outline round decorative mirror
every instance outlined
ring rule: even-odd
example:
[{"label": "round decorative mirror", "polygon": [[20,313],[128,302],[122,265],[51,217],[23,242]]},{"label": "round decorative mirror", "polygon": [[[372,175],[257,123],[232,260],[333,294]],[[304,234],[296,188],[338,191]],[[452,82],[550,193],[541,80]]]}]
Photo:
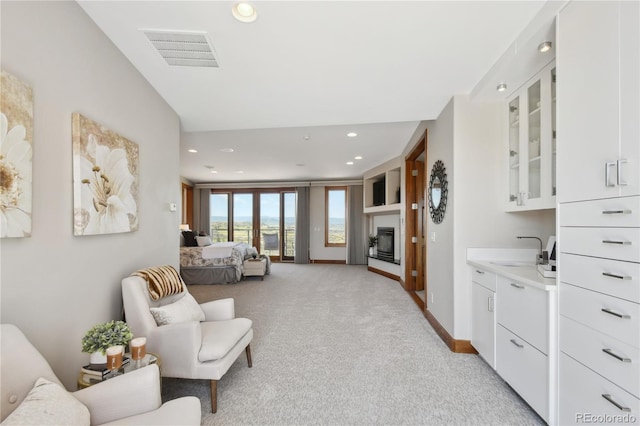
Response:
[{"label": "round decorative mirror", "polygon": [[433,166],[430,177],[428,191],[429,210],[433,222],[437,224],[442,222],[446,207],[448,188],[446,170],[442,161],[438,160]]}]

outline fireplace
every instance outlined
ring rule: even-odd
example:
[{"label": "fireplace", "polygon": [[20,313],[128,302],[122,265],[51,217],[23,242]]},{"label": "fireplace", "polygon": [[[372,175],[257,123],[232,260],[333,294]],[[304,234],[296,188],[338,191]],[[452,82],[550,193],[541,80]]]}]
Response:
[{"label": "fireplace", "polygon": [[377,257],[382,260],[393,262],[394,260],[394,227],[378,227],[377,230],[378,241],[377,244]]}]

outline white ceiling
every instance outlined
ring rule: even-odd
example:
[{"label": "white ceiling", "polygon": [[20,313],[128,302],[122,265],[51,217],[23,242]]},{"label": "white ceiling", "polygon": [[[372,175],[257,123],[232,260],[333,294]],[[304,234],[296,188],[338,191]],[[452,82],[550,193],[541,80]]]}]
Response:
[{"label": "white ceiling", "polygon": [[[421,120],[435,119],[453,95],[470,93],[544,6],[545,1],[253,1],[259,16],[253,24],[240,23],[231,16],[232,1],[78,1],[86,12],[176,112],[182,123],[181,175],[194,182],[262,181],[347,179],[361,177],[364,171],[400,154]],[[219,68],[168,67],[140,29],[190,30],[207,32],[220,64]],[[350,130],[359,133],[355,139],[345,137]],[[234,153],[220,152],[221,148],[234,148]],[[187,153],[188,148],[198,149],[198,154]],[[219,172],[214,176],[208,166]],[[351,159],[355,165],[344,164]],[[352,160],[361,154],[362,160]]]}]

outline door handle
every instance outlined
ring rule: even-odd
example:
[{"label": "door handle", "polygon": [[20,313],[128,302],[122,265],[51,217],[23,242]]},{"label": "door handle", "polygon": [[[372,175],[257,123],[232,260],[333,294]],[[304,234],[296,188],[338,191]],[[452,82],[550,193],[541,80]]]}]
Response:
[{"label": "door handle", "polygon": [[627,182],[622,180],[622,164],[626,164],[628,161],[625,159],[618,159],[616,163],[617,171],[617,175],[616,182],[618,186],[627,186],[628,184]]},{"label": "door handle", "polygon": [[611,183],[611,168],[616,166],[616,162],[606,162],[605,165],[605,187],[615,187],[617,183]]}]

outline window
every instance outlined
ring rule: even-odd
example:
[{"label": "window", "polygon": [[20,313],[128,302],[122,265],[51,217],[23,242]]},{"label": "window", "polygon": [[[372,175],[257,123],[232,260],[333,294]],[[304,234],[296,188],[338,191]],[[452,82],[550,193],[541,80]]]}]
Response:
[{"label": "window", "polygon": [[325,187],[325,247],[346,247],[346,199],[347,187]]},{"label": "window", "polygon": [[229,194],[227,193],[210,194],[210,234],[213,242],[224,242],[228,241],[229,231]]}]

